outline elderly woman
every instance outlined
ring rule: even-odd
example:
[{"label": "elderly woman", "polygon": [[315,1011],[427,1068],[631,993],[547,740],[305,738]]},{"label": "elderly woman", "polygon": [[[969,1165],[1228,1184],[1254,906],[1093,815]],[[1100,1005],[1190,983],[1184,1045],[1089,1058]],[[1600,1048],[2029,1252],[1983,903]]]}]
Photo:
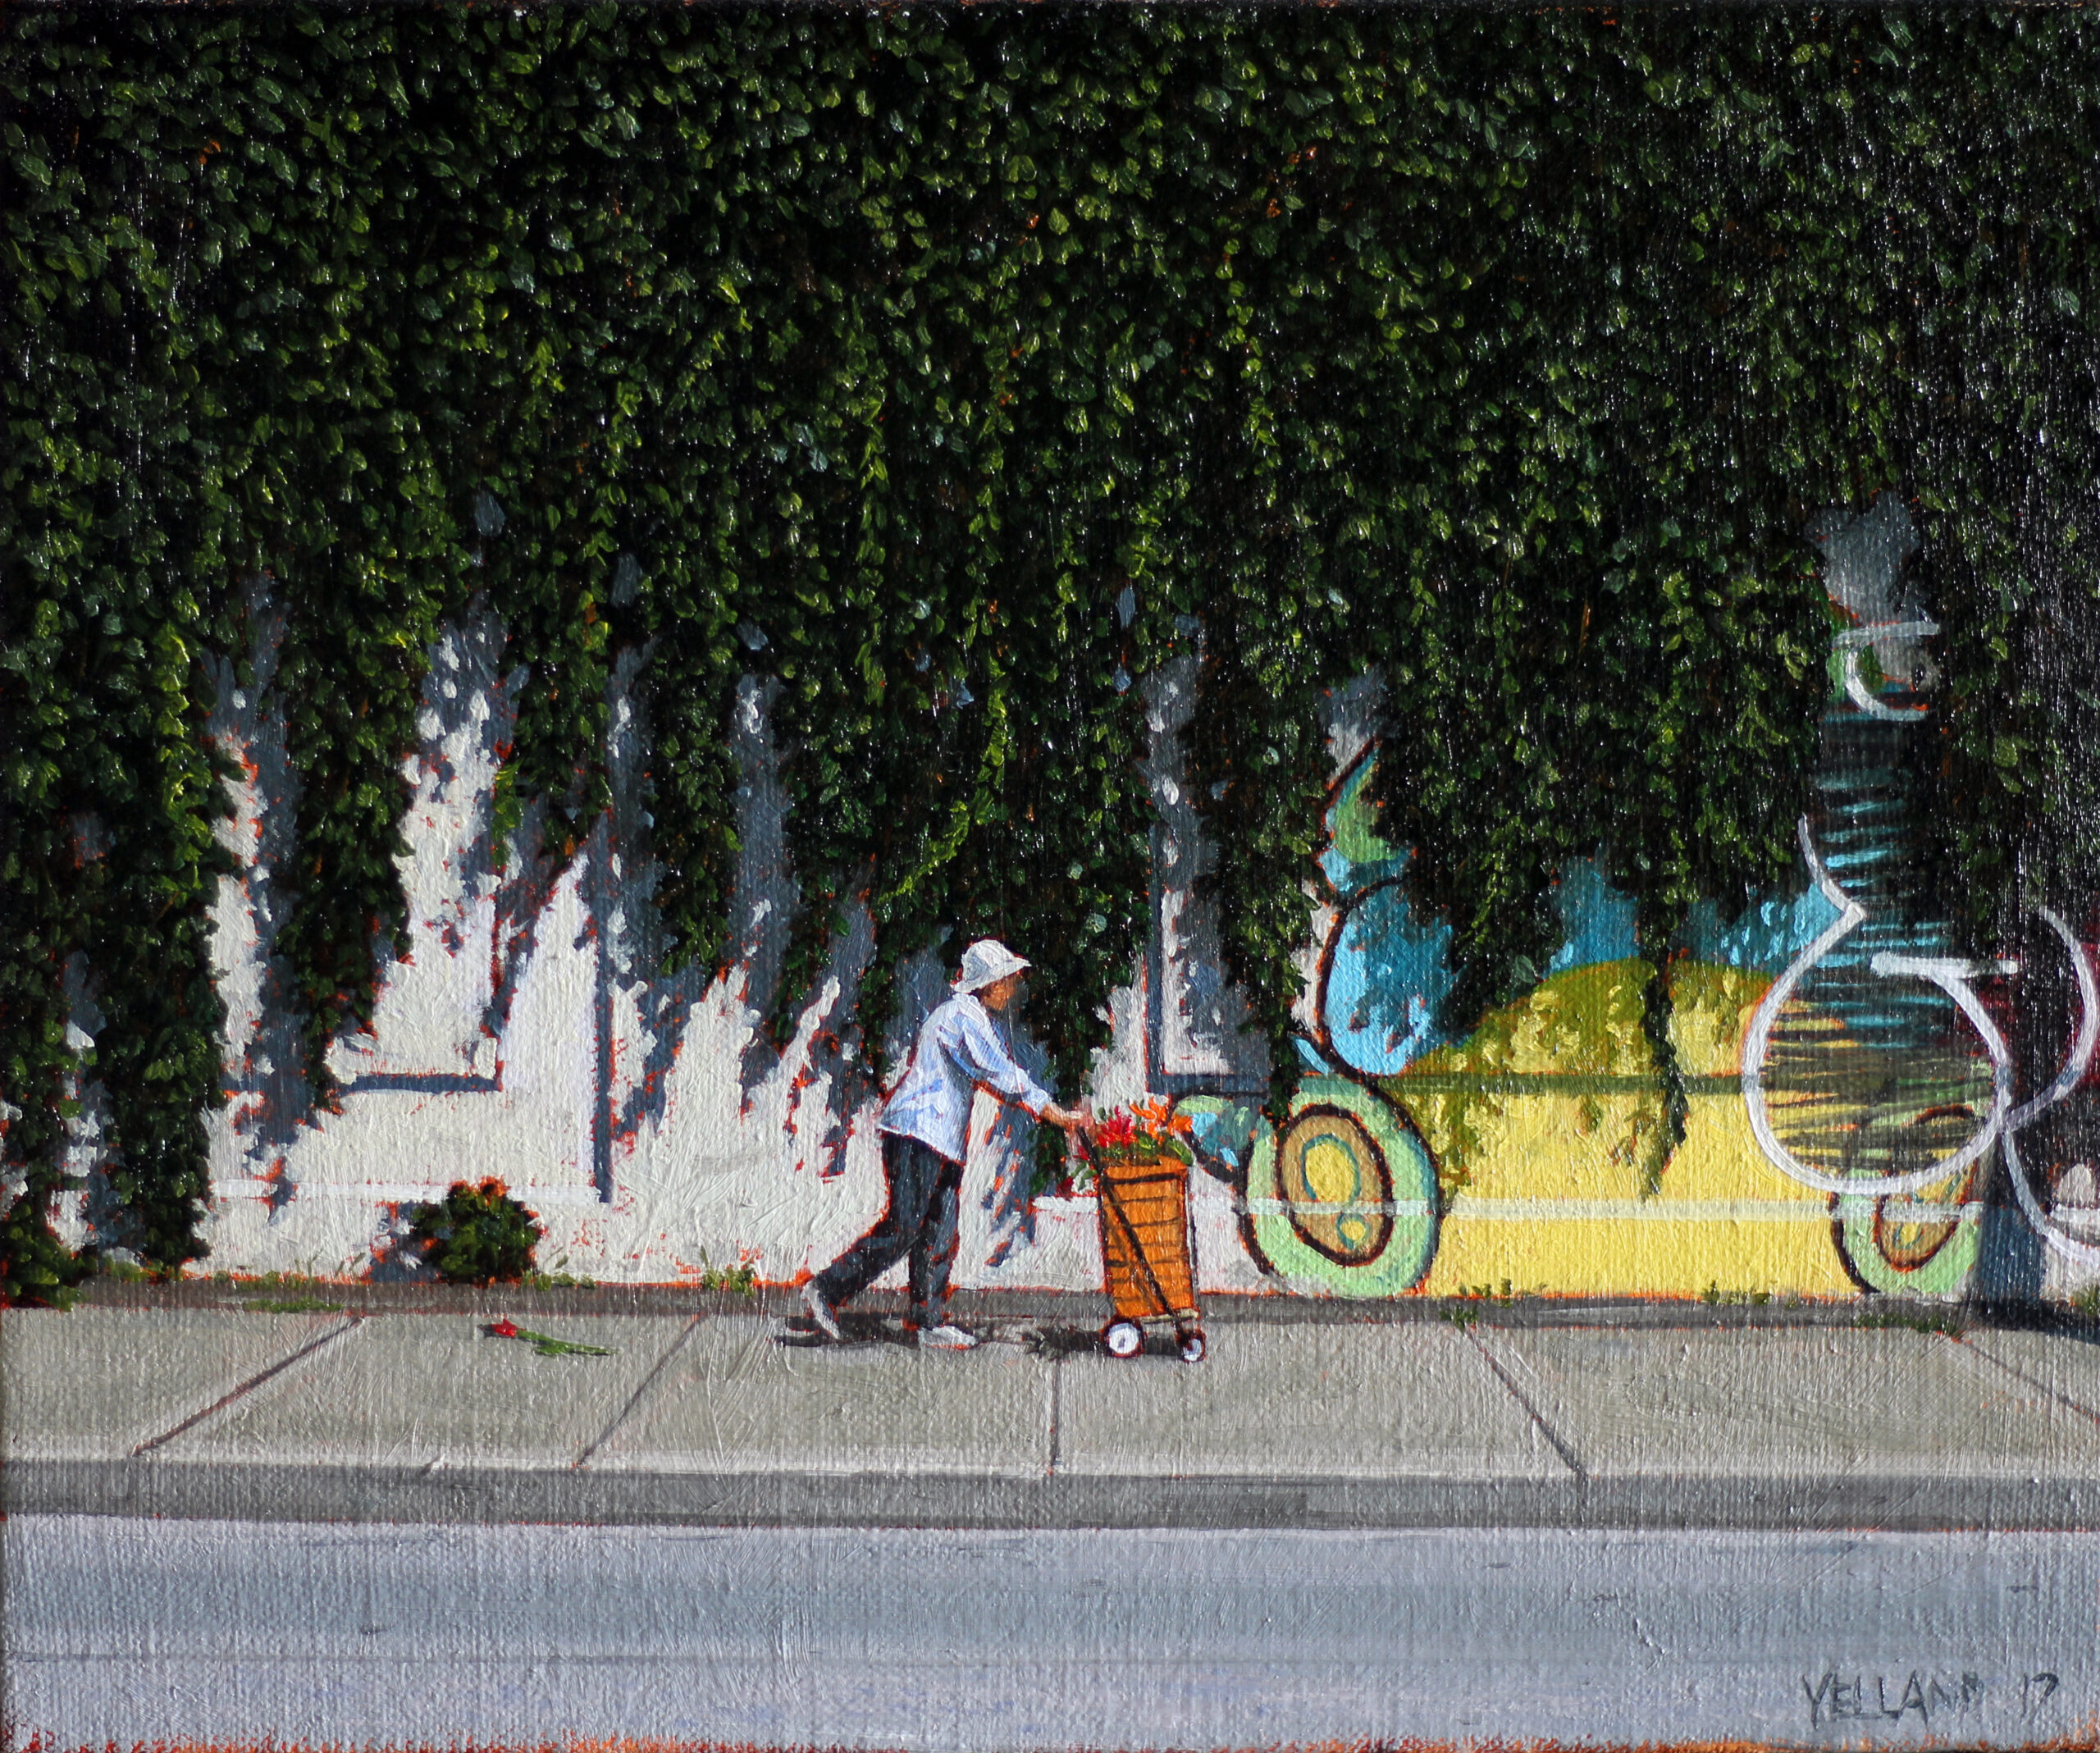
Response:
[{"label": "elderly woman", "polygon": [[1016,1062],[991,1018],[1011,1007],[1029,964],[995,939],[982,939],[966,949],[951,997],[934,1010],[920,1029],[906,1073],[883,1107],[879,1123],[889,1203],[879,1222],[803,1288],[803,1302],[813,1322],[833,1340],[842,1336],[835,1310],[908,1254],[911,1308],[908,1325],[921,1346],[965,1349],[978,1343],[974,1335],[945,1321],[944,1312],[958,1235],[959,1196],[972,1098],[981,1088],[1019,1106],[1037,1119],[1072,1132],[1087,1124],[1084,1111],[1060,1108]]}]

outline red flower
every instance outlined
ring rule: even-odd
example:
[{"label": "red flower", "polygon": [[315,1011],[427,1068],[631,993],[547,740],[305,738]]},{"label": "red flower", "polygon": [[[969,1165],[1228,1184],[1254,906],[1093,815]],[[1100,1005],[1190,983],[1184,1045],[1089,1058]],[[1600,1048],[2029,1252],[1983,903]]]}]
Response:
[{"label": "red flower", "polygon": [[490,1335],[502,1338],[514,1338],[518,1336],[519,1330],[509,1318],[504,1317],[491,1324],[486,1330]]},{"label": "red flower", "polygon": [[1127,1147],[1134,1143],[1136,1134],[1135,1122],[1127,1112],[1117,1112],[1101,1124],[1097,1134],[1098,1144],[1112,1149]]}]

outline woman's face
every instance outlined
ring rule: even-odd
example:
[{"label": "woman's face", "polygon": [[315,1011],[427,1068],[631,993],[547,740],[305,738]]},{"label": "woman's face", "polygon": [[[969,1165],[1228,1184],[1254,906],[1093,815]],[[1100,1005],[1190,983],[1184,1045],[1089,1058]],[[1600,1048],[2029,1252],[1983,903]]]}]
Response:
[{"label": "woman's face", "polygon": [[991,1011],[1002,1011],[1007,1008],[1017,993],[1022,981],[1021,974],[1016,973],[1007,975],[980,989],[978,995],[981,1002]]}]

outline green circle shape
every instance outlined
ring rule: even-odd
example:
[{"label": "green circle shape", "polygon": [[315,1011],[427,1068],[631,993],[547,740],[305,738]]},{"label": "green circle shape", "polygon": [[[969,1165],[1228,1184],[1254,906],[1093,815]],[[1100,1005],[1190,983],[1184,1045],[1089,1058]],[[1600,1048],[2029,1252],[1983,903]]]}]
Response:
[{"label": "green circle shape", "polygon": [[[1833,1203],[1832,1235],[1849,1275],[1865,1289],[1883,1294],[1918,1297],[1956,1295],[1967,1290],[1979,1252],[1980,1229],[1970,1205],[1990,1159],[1988,1153],[1961,1176],[1959,1186],[1929,1185],[1913,1194],[1881,1198],[1837,1195]],[[1873,1114],[1861,1130],[1865,1153],[1875,1159],[1862,1172],[1907,1172],[1936,1158],[1951,1156],[1978,1123],[1970,1108],[1951,1104],[1906,1118],[1887,1113]],[[1938,1216],[1951,1203],[1964,1215],[1950,1220]],[[1930,1215],[1920,1221],[1920,1207]]]},{"label": "green circle shape", "polygon": [[[1317,1075],[1304,1079],[1293,1105],[1285,1139],[1291,1139],[1302,1117],[1310,1117],[1325,1148],[1346,1148],[1358,1127],[1383,1158],[1381,1176],[1368,1163],[1360,1166],[1359,1197],[1369,1193],[1367,1211],[1299,1214],[1293,1211],[1293,1192],[1303,1204],[1312,1188],[1290,1189],[1280,1185],[1278,1141],[1271,1127],[1262,1125],[1249,1162],[1247,1227],[1259,1263],[1292,1289],[1308,1294],[1370,1299],[1401,1295],[1420,1284],[1435,1253],[1438,1232],[1436,1176],[1431,1153],[1405,1114],[1375,1092],[1346,1079]],[[1323,1118],[1337,1112],[1354,1126],[1320,1125]],[[1308,1239],[1308,1229],[1331,1244],[1325,1249]],[[1381,1180],[1390,1182],[1390,1194],[1378,1198]]]},{"label": "green circle shape", "polygon": [[1381,1149],[1359,1120],[1346,1110],[1324,1105],[1304,1109],[1294,1118],[1278,1146],[1280,1186],[1289,1217],[1301,1239],[1327,1258],[1346,1267],[1368,1265],[1388,1246],[1392,1226],[1390,1180]]}]

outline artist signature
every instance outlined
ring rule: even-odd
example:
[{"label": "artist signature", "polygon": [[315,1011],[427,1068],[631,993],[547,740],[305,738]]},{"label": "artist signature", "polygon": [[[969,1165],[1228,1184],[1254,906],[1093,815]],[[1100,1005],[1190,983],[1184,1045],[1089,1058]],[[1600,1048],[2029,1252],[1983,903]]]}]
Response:
[{"label": "artist signature", "polygon": [[[1925,1727],[1951,1714],[1958,1718],[1980,1712],[1986,1701],[1986,1682],[1973,1671],[1954,1675],[1914,1669],[1901,1678],[1886,1674],[1842,1676],[1834,1667],[1817,1676],[1802,1676],[1801,1684],[1813,1727],[1829,1723],[1882,1720],[1899,1723],[1914,1711]],[[2053,1672],[2038,1671],[2020,1676],[2020,1712],[2023,1719],[2034,1717],[2061,1690],[2060,1677]]]}]

